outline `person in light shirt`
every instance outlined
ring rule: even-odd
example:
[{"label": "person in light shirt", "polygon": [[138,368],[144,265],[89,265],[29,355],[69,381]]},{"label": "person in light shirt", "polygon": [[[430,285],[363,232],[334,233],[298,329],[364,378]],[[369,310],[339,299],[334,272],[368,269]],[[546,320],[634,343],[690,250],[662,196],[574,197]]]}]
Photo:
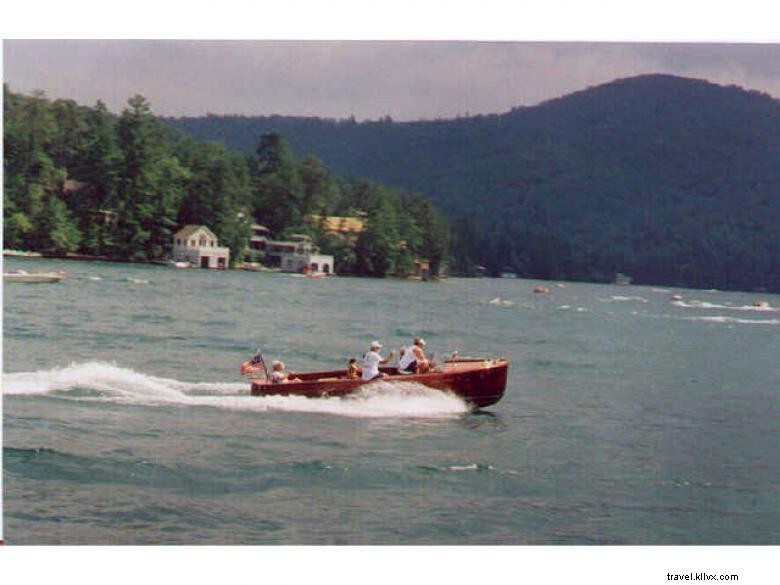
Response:
[{"label": "person in light shirt", "polygon": [[424,350],[426,344],[425,340],[419,337],[415,337],[412,345],[403,350],[399,363],[399,372],[406,374],[416,373],[420,374],[429,372],[431,365],[425,355]]},{"label": "person in light shirt", "polygon": [[379,352],[383,346],[377,341],[373,341],[370,346],[370,350],[363,356],[362,375],[362,380],[367,381],[384,378],[388,376],[379,371],[379,366],[388,362],[394,355],[394,351],[392,351],[387,358],[382,358]]},{"label": "person in light shirt", "polygon": [[285,366],[284,362],[278,360],[272,361],[272,368],[273,372],[271,376],[271,383],[279,383],[300,382],[301,380],[297,378],[295,374],[286,372]]}]

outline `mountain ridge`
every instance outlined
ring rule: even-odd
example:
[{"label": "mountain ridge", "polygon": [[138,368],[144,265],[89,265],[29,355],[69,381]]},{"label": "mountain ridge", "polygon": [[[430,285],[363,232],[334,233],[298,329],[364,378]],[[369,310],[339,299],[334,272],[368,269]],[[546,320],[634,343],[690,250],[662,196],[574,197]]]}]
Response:
[{"label": "mountain ridge", "polygon": [[762,93],[696,79],[651,73],[594,86],[535,105],[515,108],[507,112],[443,120],[411,122],[374,121],[360,122],[287,117],[166,119],[166,123],[200,139],[224,141],[230,149],[249,153],[262,132],[281,132],[297,154],[315,154],[339,175],[373,180],[427,196],[454,221],[456,233],[456,265],[466,273],[481,264],[495,274],[506,268],[525,276],[608,281],[617,272],[628,272],[639,282],[700,287],[780,290],[780,242],[772,233],[780,222],[780,101]]}]

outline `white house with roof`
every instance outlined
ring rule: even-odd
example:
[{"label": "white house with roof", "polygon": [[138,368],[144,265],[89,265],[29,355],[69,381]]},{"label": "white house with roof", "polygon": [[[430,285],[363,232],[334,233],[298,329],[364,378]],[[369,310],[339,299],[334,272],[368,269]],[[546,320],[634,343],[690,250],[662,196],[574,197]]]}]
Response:
[{"label": "white house with roof", "polygon": [[226,269],[229,264],[230,250],[226,247],[219,247],[216,235],[208,227],[201,225],[187,225],[173,235],[173,247],[172,256],[175,261],[189,261],[194,267],[221,269]]},{"label": "white house with roof", "polygon": [[267,254],[270,260],[277,262],[282,271],[289,272],[317,273],[330,274],[334,272],[334,260],[332,255],[321,254],[308,235],[302,234],[292,234],[287,241],[270,241]]},{"label": "white house with roof", "polygon": [[281,259],[281,270],[287,272],[301,272],[311,274],[333,274],[333,256],[311,253],[291,254],[282,254]]},{"label": "white house with roof", "polygon": [[257,224],[253,224],[251,227],[251,234],[248,246],[251,251],[265,251],[270,239],[270,232],[267,227]]}]

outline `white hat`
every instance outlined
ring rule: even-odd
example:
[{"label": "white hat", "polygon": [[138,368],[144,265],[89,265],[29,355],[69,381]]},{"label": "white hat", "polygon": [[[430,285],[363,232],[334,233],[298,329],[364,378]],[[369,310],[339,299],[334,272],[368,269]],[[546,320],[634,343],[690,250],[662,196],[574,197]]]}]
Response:
[{"label": "white hat", "polygon": [[425,340],[424,339],[420,337],[416,337],[414,341],[418,344],[424,347],[426,344]]},{"label": "white hat", "polygon": [[370,346],[372,350],[373,348],[380,349],[382,348],[382,345],[378,342],[380,341],[373,341]]}]

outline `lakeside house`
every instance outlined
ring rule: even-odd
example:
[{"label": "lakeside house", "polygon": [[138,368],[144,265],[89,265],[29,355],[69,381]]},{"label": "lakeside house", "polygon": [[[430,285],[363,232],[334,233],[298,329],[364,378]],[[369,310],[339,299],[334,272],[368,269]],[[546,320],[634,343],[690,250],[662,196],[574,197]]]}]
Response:
[{"label": "lakeside house", "polygon": [[[360,235],[366,228],[367,221],[365,212],[359,212],[354,216],[323,216],[314,214],[304,217],[306,223],[313,226],[317,229],[323,231],[325,235],[334,237],[347,244],[355,245]],[[412,270],[407,278],[426,280],[437,275],[431,274],[430,261],[424,258],[416,257],[412,259]],[[406,248],[406,242],[400,241],[401,248]]]},{"label": "lakeside house", "polygon": [[319,248],[314,245],[310,237],[304,234],[292,234],[287,241],[268,241],[266,251],[266,259],[269,265],[279,267],[284,272],[297,272],[330,274],[334,272],[334,263],[333,256],[321,254]]},{"label": "lakeside house", "polygon": [[364,217],[340,216],[330,216],[310,215],[305,218],[306,223],[312,224],[324,230],[325,235],[333,236],[343,241],[353,243],[365,229],[366,222]]},{"label": "lakeside house", "polygon": [[270,231],[267,227],[257,224],[253,224],[251,227],[251,234],[248,245],[249,250],[253,252],[265,252],[269,241],[270,241]]},{"label": "lakeside house", "polygon": [[251,235],[249,240],[248,249],[249,254],[258,253],[263,253],[263,264],[271,268],[278,268],[285,272],[301,272],[317,274],[334,274],[334,260],[332,255],[322,255],[307,234],[293,234],[286,240],[274,240],[270,238],[270,231],[266,227],[255,223],[251,228]]},{"label": "lakeside house", "polygon": [[430,266],[430,261],[426,259],[416,258],[413,261],[413,272],[410,276],[413,278],[417,278],[425,280],[429,279],[431,277]]},{"label": "lakeside house", "polygon": [[[428,280],[433,277],[438,277],[438,274],[431,274],[430,260],[416,256],[412,258],[411,265],[411,271],[405,275],[407,279],[420,280]],[[407,243],[404,239],[399,242],[399,247],[402,251],[408,249]]]},{"label": "lakeside house", "polygon": [[226,269],[229,264],[230,249],[226,247],[220,247],[214,233],[204,225],[187,225],[173,235],[173,247],[172,256],[175,261],[186,261],[197,267],[211,269]]}]

